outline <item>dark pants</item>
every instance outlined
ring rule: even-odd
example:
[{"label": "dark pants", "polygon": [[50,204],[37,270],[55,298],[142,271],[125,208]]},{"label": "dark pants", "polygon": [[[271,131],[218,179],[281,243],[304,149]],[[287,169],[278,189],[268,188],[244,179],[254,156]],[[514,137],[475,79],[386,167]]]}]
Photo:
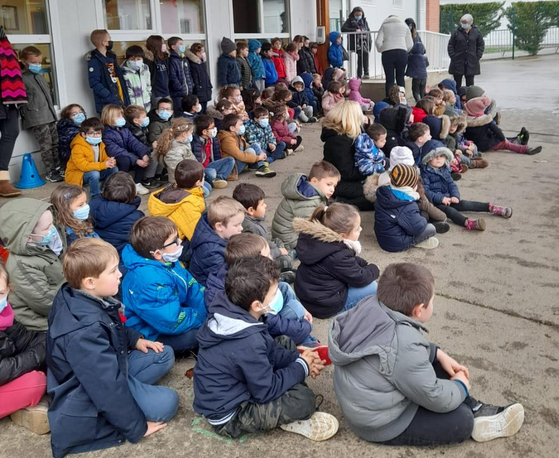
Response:
[{"label": "dark pants", "polygon": [[[454,74],[453,76],[457,86],[457,91],[462,85],[462,80],[464,75],[460,74]],[[474,81],[475,75],[465,75],[466,82],[466,86],[468,87],[474,85]]]},{"label": "dark pants", "polygon": [[436,235],[436,227],[431,224],[429,222],[423,232],[414,238],[413,245],[416,245]]},{"label": "dark pants", "polygon": [[386,96],[388,96],[389,89],[394,85],[395,80],[398,85],[404,87],[406,83],[404,79],[408,56],[407,51],[399,49],[393,49],[382,53],[382,63],[386,78],[385,89]]},{"label": "dark pants", "polygon": [[4,108],[6,115],[6,119],[0,119],[0,131],[1,135],[0,142],[0,171],[7,171],[13,152],[16,140],[19,133],[19,117],[17,108],[14,106],[5,106]]},{"label": "dark pants", "polygon": [[465,226],[467,218],[459,212],[489,212],[489,203],[484,203],[472,201],[466,201],[462,200],[457,204],[452,204],[448,206],[441,204],[435,206],[442,211],[456,224],[461,226]]},{"label": "dark pants", "polygon": [[421,79],[413,78],[412,81],[412,90],[413,96],[416,102],[418,101],[425,96],[426,81],[428,80],[424,79]]},{"label": "dark pants", "polygon": [[146,170],[146,168],[141,167],[136,164],[130,158],[126,156],[116,157],[116,160],[119,171],[128,172],[134,170],[134,181],[136,184],[141,182],[143,180]]},{"label": "dark pants", "polygon": [[363,74],[367,76],[369,75],[369,52],[366,50],[360,50],[362,51],[357,51],[357,57],[358,61],[357,66],[357,76],[358,78],[362,78]]}]

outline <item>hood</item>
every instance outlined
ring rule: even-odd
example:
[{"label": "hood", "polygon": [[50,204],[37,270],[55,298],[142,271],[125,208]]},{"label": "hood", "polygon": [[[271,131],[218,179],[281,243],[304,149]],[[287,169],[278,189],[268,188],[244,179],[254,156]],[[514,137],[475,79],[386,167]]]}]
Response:
[{"label": "hood", "polygon": [[255,39],[250,39],[248,43],[249,52],[254,52],[259,48],[261,48],[261,42]]},{"label": "hood", "polygon": [[108,229],[114,224],[125,218],[131,214],[137,211],[141,203],[141,198],[137,195],[132,204],[110,201],[107,200],[103,197],[100,196],[90,201],[91,211],[94,215],[95,227],[101,229]]},{"label": "hood", "polygon": [[485,109],[491,104],[491,100],[487,97],[483,96],[484,97],[479,97],[473,98],[467,101],[465,105],[465,109],[468,115],[474,117],[479,117],[485,115]]},{"label": "hood", "polygon": [[391,130],[399,133],[399,132],[403,131],[407,121],[413,110],[409,107],[406,107],[402,105],[399,105],[394,107],[385,109],[381,111],[380,116],[380,122],[387,130]]},{"label": "hood", "polygon": [[224,291],[225,285],[225,280],[228,270],[228,266],[225,262],[218,271],[211,272],[206,281],[205,299],[206,307],[208,307],[216,296],[219,291]]},{"label": "hood", "polygon": [[421,162],[422,164],[426,164],[432,159],[439,155],[444,154],[448,163],[452,162],[454,158],[452,151],[444,146],[441,142],[434,142],[431,140],[423,146]]},{"label": "hood", "polygon": [[305,85],[305,88],[310,89],[313,81],[313,76],[309,73],[305,72],[300,75]]},{"label": "hood", "polygon": [[224,117],[223,113],[219,112],[214,106],[208,106],[207,109],[207,115],[215,119],[219,119],[220,120],[224,119]]},{"label": "hood", "polygon": [[156,214],[159,216],[169,217],[173,213],[180,208],[182,201],[190,195],[190,190],[184,190],[173,185],[170,185],[162,190],[157,190],[150,195],[148,201],[148,209],[151,214]]},{"label": "hood", "polygon": [[467,88],[466,93],[466,100],[468,103],[471,99],[479,97],[483,97],[485,94],[485,90],[478,86],[472,85]]},{"label": "hood", "polygon": [[301,218],[295,218],[293,222],[293,227],[295,231],[306,237],[300,237],[297,246],[297,254],[299,259],[306,264],[315,264],[330,255],[343,249],[350,249],[345,246],[342,236],[327,228],[318,221],[311,221]]},{"label": "hood", "polygon": [[449,117],[451,121],[455,118],[458,118],[457,130],[456,130],[455,134],[463,132],[466,128],[468,123],[467,122],[467,118],[466,113],[463,113],[460,115],[457,114]]},{"label": "hood", "polygon": [[325,198],[323,193],[309,182],[306,175],[300,173],[291,175],[282,183],[281,190],[283,196],[287,199],[300,201],[308,199],[319,195],[321,198]]},{"label": "hood", "polygon": [[190,50],[186,50],[185,53],[185,57],[186,57],[191,61],[196,64],[200,65],[202,62],[202,60],[191,51]]},{"label": "hood", "polygon": [[399,17],[395,15],[391,15],[384,20],[381,26],[385,25],[386,24],[394,24],[399,23],[407,26],[403,20]]},{"label": "hood", "polygon": [[439,139],[443,140],[448,136],[450,127],[450,118],[444,114],[440,117],[430,115],[423,118],[422,122],[428,125],[430,129],[431,136],[435,139]]},{"label": "hood", "polygon": [[[335,130],[325,127],[323,127],[320,138],[322,142],[325,142],[331,138],[338,136],[342,136],[335,131]],[[329,94],[328,90],[327,92],[326,90],[325,94],[327,93]]]},{"label": "hood", "polygon": [[301,76],[297,75],[296,78],[295,76],[291,82],[291,86],[292,86],[296,83],[302,83],[303,85],[305,84]]},{"label": "hood", "polygon": [[[489,112],[480,116],[475,117],[471,116],[467,116],[467,127],[478,127],[489,124],[493,121],[497,112],[497,107],[495,103],[491,103]],[[466,106],[471,102],[467,102]]]},{"label": "hood", "polygon": [[42,247],[27,244],[28,239],[39,219],[45,211],[49,210],[53,213],[53,208],[50,203],[35,199],[29,198],[17,198],[19,199],[9,201],[0,208],[0,236],[8,250],[12,253],[25,256],[35,255],[44,251],[51,251],[46,247]]},{"label": "hood", "polygon": [[404,21],[408,27],[411,25],[412,25],[416,28],[417,28],[416,24],[413,18],[408,18]]},{"label": "hood", "polygon": [[257,320],[253,317],[245,310],[238,306],[230,302],[226,295],[225,291],[219,291],[209,307],[206,324],[202,327],[198,333],[197,338],[201,349],[205,349],[210,348],[220,343],[224,340],[233,340],[242,339],[254,334],[267,332],[268,328],[263,322]]},{"label": "hood", "polygon": [[380,123],[380,122],[379,118],[380,114],[384,109],[389,107],[389,104],[385,102],[381,101],[376,103],[373,108],[373,114],[375,118],[375,123]]},{"label": "hood", "polygon": [[75,135],[70,144],[71,149],[75,146],[82,146],[91,148],[91,146],[85,139],[82,135],[78,133],[78,134]]},{"label": "hood", "polygon": [[342,34],[338,31],[331,31],[329,34],[329,40],[331,44],[332,45],[336,45],[336,41],[339,35],[340,37],[341,35]]},{"label": "hood", "polygon": [[[127,60],[125,60],[121,66],[124,72],[129,73],[136,73],[139,71],[136,68],[131,66],[129,61]],[[139,70],[143,70],[143,68]]]},{"label": "hood", "polygon": [[345,71],[339,68],[335,68],[332,74],[332,80],[344,82],[341,80],[345,77],[344,76]]},{"label": "hood", "polygon": [[376,201],[381,208],[388,209],[395,209],[406,206],[414,202],[410,200],[404,200],[397,198],[393,190],[390,186],[382,186],[377,189],[377,197]]},{"label": "hood", "polygon": [[452,79],[443,79],[439,84],[439,86],[441,86],[445,89],[447,89],[452,90],[455,95],[458,95],[457,91],[457,87],[456,82]]},{"label": "hood", "polygon": [[349,88],[353,91],[359,91],[361,84],[361,79],[354,77],[350,79],[348,84]]},{"label": "hood", "polygon": [[202,245],[206,243],[214,243],[225,247],[227,243],[227,240],[223,239],[217,235],[213,228],[209,224],[206,211],[199,220],[197,224],[192,238],[190,244],[190,249],[193,251],[198,248]]}]

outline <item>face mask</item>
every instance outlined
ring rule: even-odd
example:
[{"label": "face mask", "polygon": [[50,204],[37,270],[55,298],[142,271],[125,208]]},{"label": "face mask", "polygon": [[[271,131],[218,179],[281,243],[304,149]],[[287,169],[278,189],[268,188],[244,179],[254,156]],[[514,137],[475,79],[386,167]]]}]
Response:
[{"label": "face mask", "polygon": [[470,27],[469,23],[461,23],[461,27],[464,29],[468,29]]},{"label": "face mask", "polygon": [[167,50],[167,48],[166,44],[162,44],[161,49],[161,50],[164,54]]},{"label": "face mask", "polygon": [[143,68],[143,59],[139,59],[141,60],[131,61],[129,61],[131,67],[137,70],[139,70]]},{"label": "face mask", "polygon": [[361,20],[363,16],[360,15],[356,15],[354,16],[357,21]]},{"label": "face mask", "polygon": [[32,241],[35,245],[44,246],[46,246],[52,242],[57,235],[58,237],[58,232],[54,226],[51,226],[48,233],[44,235],[41,235],[42,239],[43,240],[37,241]]},{"label": "face mask", "polygon": [[200,57],[202,61],[205,61],[206,59],[206,53],[204,52],[202,53],[201,53]]},{"label": "face mask", "polygon": [[185,53],[186,47],[185,45],[180,45],[179,48],[179,52],[181,53]]},{"label": "face mask", "polygon": [[36,74],[41,73],[42,67],[42,65],[40,64],[35,64],[29,63],[28,66],[29,70],[33,73]]},{"label": "face mask", "polygon": [[84,221],[88,219],[90,211],[90,206],[87,204],[82,207],[78,209],[73,212],[73,216],[77,219],[81,221]]},{"label": "face mask", "polygon": [[183,246],[181,244],[178,249],[173,253],[167,254],[169,253],[162,253],[162,258],[164,262],[169,263],[173,263],[177,262],[182,254],[183,250]]},{"label": "face mask", "polygon": [[108,45],[106,47],[107,51],[108,51],[112,50],[114,42],[111,40],[109,40]]},{"label": "face mask", "polygon": [[59,235],[57,231],[55,236],[51,242],[47,245],[57,256],[61,253],[63,249],[63,245]]},{"label": "face mask", "polygon": [[258,121],[260,126],[264,128],[268,127],[269,125],[269,119],[262,119]]},{"label": "face mask", "polygon": [[7,300],[7,296],[2,300],[0,300],[0,313],[2,313],[5,308],[6,308],[8,304]]},{"label": "face mask", "polygon": [[193,135],[191,133],[184,141],[184,143],[191,143],[193,139]]},{"label": "face mask", "polygon": [[197,113],[199,113],[203,110],[202,109],[201,105],[197,105],[195,109],[196,114]]},{"label": "face mask", "polygon": [[75,115],[74,115],[72,119],[76,125],[81,125],[81,124],[86,118],[84,113],[79,113]]},{"label": "face mask", "polygon": [[413,25],[410,24],[409,26],[410,32],[413,28]]},{"label": "face mask", "polygon": [[163,110],[158,112],[158,116],[164,121],[166,121],[170,119],[172,115],[170,111],[166,110]]},{"label": "face mask", "polygon": [[234,99],[236,103],[238,103],[242,102],[242,96],[238,95],[240,96],[235,96]]},{"label": "face mask", "polygon": [[119,127],[124,127],[126,123],[126,120],[122,117],[118,117],[115,122],[115,126],[121,128]]},{"label": "face mask", "polygon": [[86,136],[85,138],[86,142],[90,144],[91,145],[99,145],[102,141],[102,137],[96,137]]},{"label": "face mask", "polygon": [[218,131],[216,127],[215,127],[209,132],[209,136],[212,138],[215,138],[217,134]]},{"label": "face mask", "polygon": [[237,131],[237,135],[241,136],[244,135],[245,131],[245,127],[243,123],[240,128],[238,132]]},{"label": "face mask", "polygon": [[139,125],[143,128],[148,127],[150,123],[150,119],[146,116],[142,121],[143,122]]},{"label": "face mask", "polygon": [[282,310],[283,306],[283,297],[280,290],[278,288],[272,300],[267,306],[263,306],[261,310],[265,312],[267,314],[271,314],[275,315],[277,314]]}]

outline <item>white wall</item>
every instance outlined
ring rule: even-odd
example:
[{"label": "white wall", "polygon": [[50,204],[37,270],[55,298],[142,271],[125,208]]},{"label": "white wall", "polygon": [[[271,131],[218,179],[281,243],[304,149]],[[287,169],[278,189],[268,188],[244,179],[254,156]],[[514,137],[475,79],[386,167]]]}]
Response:
[{"label": "white wall", "polygon": [[363,9],[369,25],[370,29],[374,31],[379,29],[384,19],[391,15],[396,15],[403,19],[410,17],[414,18],[420,29],[424,27],[426,11],[422,11],[419,20],[417,16],[418,6],[421,0],[402,0],[403,8],[394,6],[394,0],[351,0],[347,2],[349,13],[355,7],[359,6]]},{"label": "white wall", "polygon": [[307,35],[312,42],[316,40],[317,15],[316,6],[316,1],[312,0],[290,0],[289,4],[290,14],[290,36],[293,37],[296,35]]}]

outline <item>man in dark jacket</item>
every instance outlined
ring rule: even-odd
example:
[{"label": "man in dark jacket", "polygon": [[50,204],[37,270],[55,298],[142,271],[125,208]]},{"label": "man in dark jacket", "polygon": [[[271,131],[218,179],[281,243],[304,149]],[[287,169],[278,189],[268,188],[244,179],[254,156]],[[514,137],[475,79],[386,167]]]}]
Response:
[{"label": "man in dark jacket", "polygon": [[466,76],[466,86],[470,86],[474,85],[474,76],[480,74],[480,60],[483,55],[485,47],[484,40],[480,31],[473,24],[473,17],[469,14],[465,14],[460,21],[461,27],[456,30],[452,35],[448,43],[448,53],[451,60],[449,69],[449,73],[453,76],[459,89],[462,85],[463,76]]},{"label": "man in dark jacket", "polygon": [[180,113],[181,103],[183,97],[193,93],[193,82],[188,61],[184,54],[186,49],[182,39],[178,37],[172,37],[168,39],[168,44],[170,52],[169,57],[169,90],[171,99],[176,110]]}]

